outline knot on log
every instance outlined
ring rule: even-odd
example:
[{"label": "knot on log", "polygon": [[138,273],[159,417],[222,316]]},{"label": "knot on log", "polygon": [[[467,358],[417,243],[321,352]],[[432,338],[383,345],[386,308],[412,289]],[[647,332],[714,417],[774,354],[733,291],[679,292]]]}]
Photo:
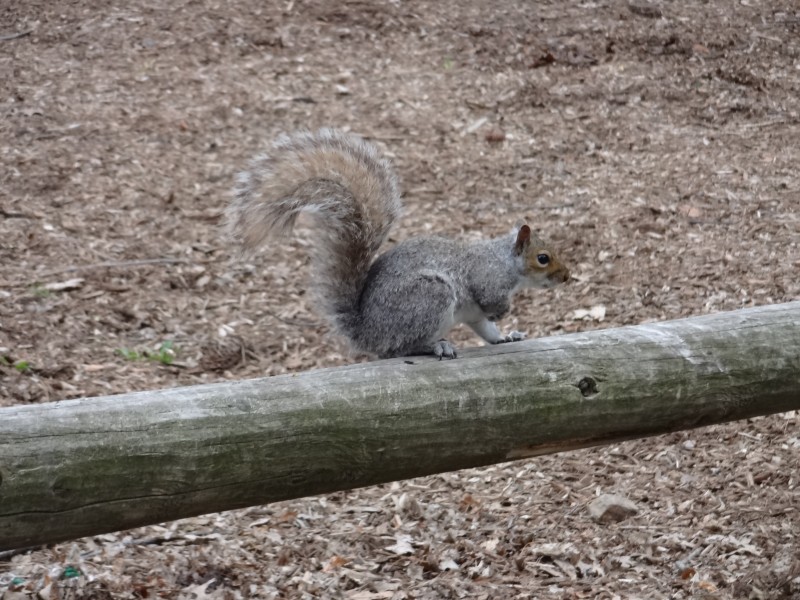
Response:
[{"label": "knot on log", "polygon": [[580,380],[576,386],[584,397],[590,397],[598,393],[597,384],[596,380],[591,377],[587,376]]}]

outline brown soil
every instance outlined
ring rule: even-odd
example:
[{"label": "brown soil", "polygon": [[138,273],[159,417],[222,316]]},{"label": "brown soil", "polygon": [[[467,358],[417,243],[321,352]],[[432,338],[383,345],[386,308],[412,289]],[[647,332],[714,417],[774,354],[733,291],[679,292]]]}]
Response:
[{"label": "brown soil", "polygon": [[[298,371],[356,361],[315,316],[305,296],[307,230],[290,241],[276,242],[250,262],[234,261],[217,225],[237,172],[278,133],[323,125],[351,129],[378,142],[393,159],[404,183],[406,212],[394,239],[429,231],[465,237],[495,235],[525,218],[559,247],[578,281],[551,291],[523,293],[506,325],[536,336],[680,317],[800,298],[800,12],[793,0],[677,2],[346,1],[122,3],[24,1],[0,5],[0,371],[0,406]],[[595,449],[199,518],[35,550],[0,562],[0,591],[29,594],[47,587],[43,597],[294,598],[800,598],[800,416],[794,413]],[[639,504],[639,514],[615,525],[595,524],[585,508],[594,495],[617,492]],[[577,310],[605,306],[604,319],[575,319]],[[57,579],[68,564],[78,568],[79,577]],[[477,343],[467,332],[452,336],[461,344]]]}]

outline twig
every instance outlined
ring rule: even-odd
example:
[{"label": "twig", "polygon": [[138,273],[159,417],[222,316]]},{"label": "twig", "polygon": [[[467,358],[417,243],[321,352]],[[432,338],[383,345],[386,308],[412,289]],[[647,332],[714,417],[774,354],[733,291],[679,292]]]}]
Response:
[{"label": "twig", "polygon": [[0,42],[9,41],[25,37],[31,34],[34,30],[29,30],[21,32],[8,34],[0,35]]},{"label": "twig", "polygon": [[35,219],[42,218],[35,215],[30,214],[21,212],[16,212],[8,211],[3,208],[0,208],[0,217],[11,219],[12,218],[18,218]]},{"label": "twig", "polygon": [[126,261],[110,261],[86,265],[75,265],[62,269],[50,271],[44,273],[38,276],[42,278],[67,273],[89,270],[111,268],[123,268],[163,264],[188,264],[192,262],[187,259],[163,257],[165,258],[142,259]]},{"label": "twig", "polygon": [[772,127],[772,126],[788,124],[790,122],[786,119],[777,119],[777,120],[761,122],[750,123],[746,123],[742,125],[742,129],[752,129],[768,127]]}]

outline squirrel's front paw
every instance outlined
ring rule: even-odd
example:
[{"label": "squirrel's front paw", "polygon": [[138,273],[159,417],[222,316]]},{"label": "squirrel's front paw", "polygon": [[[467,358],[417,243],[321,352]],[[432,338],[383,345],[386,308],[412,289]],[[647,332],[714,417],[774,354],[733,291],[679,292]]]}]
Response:
[{"label": "squirrel's front paw", "polygon": [[441,360],[444,358],[453,359],[457,358],[457,353],[454,347],[446,340],[440,340],[433,345],[433,354]]},{"label": "squirrel's front paw", "polygon": [[511,331],[509,334],[505,335],[503,339],[500,343],[504,343],[521,341],[525,339],[527,334],[523,332],[515,331]]}]

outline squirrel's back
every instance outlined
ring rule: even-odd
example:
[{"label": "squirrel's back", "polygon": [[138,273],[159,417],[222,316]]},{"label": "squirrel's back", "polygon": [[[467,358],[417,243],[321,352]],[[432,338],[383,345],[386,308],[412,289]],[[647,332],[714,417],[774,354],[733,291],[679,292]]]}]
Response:
[{"label": "squirrel's back", "polygon": [[270,235],[290,231],[301,210],[318,216],[316,235],[311,244],[314,291],[318,305],[339,332],[348,335],[347,324],[357,310],[360,294],[370,266],[401,210],[401,204],[397,180],[388,160],[380,156],[375,147],[357,136],[330,129],[323,129],[315,133],[305,132],[280,137],[268,152],[255,158],[247,171],[239,175],[234,199],[227,209],[227,223],[231,235],[247,249],[252,249],[265,241]]}]

